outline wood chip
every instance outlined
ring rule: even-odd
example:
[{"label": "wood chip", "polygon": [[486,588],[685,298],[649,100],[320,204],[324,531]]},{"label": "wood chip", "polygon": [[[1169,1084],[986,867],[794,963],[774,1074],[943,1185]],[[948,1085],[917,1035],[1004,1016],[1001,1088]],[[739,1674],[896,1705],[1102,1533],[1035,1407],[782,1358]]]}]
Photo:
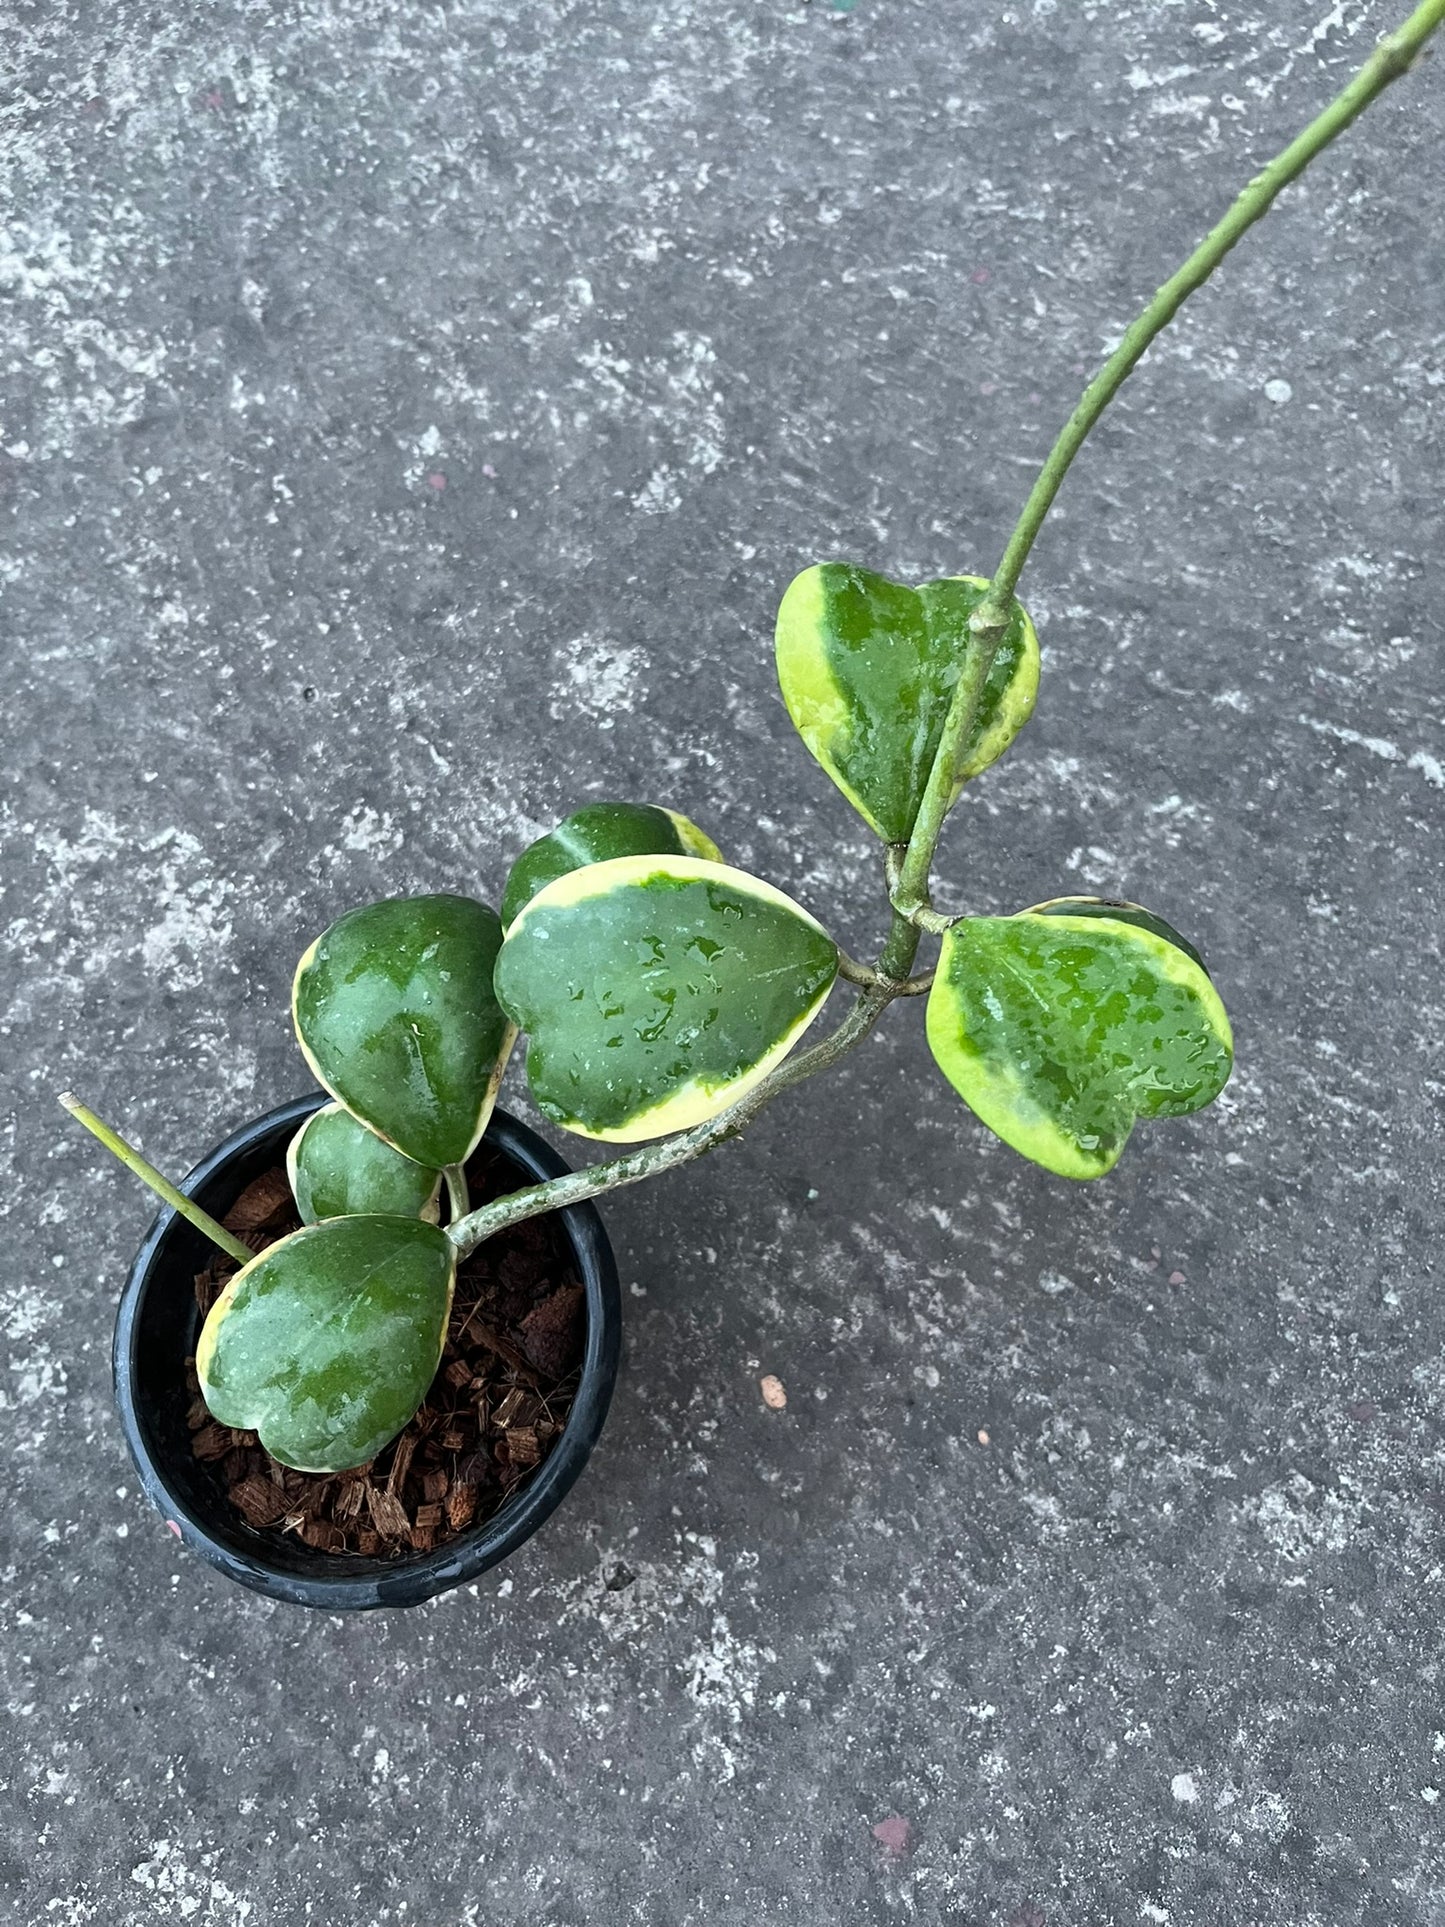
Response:
[{"label": "wood chip", "polygon": [[228,1495],[231,1503],[242,1515],[248,1524],[259,1530],[275,1523],[286,1510],[287,1502],[284,1495],[265,1477],[251,1475],[231,1487]]},{"label": "wood chip", "polygon": [[328,1477],[314,1477],[307,1480],[295,1508],[309,1518],[317,1518],[326,1510],[334,1488],[334,1481]]},{"label": "wood chip", "polygon": [[210,1422],[209,1410],[202,1398],[196,1397],[189,1404],[186,1415],[186,1423],[189,1430],[195,1433]]},{"label": "wood chip", "polygon": [[403,1432],[397,1441],[386,1488],[389,1494],[398,1494],[407,1475],[418,1442],[415,1433],[409,1431]]},{"label": "wood chip", "polygon": [[235,1233],[242,1234],[260,1229],[279,1216],[295,1216],[295,1205],[284,1170],[278,1168],[264,1173],[244,1189],[223,1220],[225,1227]]},{"label": "wood chip", "polygon": [[470,1321],[467,1330],[468,1335],[496,1354],[515,1372],[529,1382],[534,1382],[533,1370],[520,1347],[512,1344],[490,1326],[480,1321]]},{"label": "wood chip", "polygon": [[442,1515],[442,1508],[440,1504],[431,1503],[421,1505],[417,1510],[415,1518],[415,1526],[423,1528],[435,1528],[440,1522]]},{"label": "wood chip", "polygon": [[422,1481],[423,1497],[430,1502],[443,1500],[446,1496],[449,1483],[448,1477],[445,1471],[439,1469],[426,1472]]},{"label": "wood chip", "polygon": [[459,1531],[470,1523],[475,1514],[477,1503],[477,1491],[475,1485],[456,1485],[449,1494],[446,1503],[446,1511],[448,1522],[454,1531]]},{"label": "wood chip", "polygon": [[540,1463],[542,1455],[541,1444],[534,1429],[528,1427],[514,1427],[507,1432],[505,1442],[509,1465],[516,1467],[530,1467]]},{"label": "wood chip", "polygon": [[396,1538],[406,1535],[410,1528],[410,1521],[404,1507],[392,1491],[370,1486],[367,1493],[369,1511],[376,1530],[384,1537]]},{"label": "wood chip", "polygon": [[299,1530],[302,1541],[316,1550],[327,1552],[336,1552],[342,1550],[346,1543],[344,1534],[334,1524],[319,1518],[308,1518]]},{"label": "wood chip", "polygon": [[420,1552],[430,1551],[435,1544],[436,1532],[435,1527],[417,1525],[411,1529],[408,1536],[413,1550]]},{"label": "wood chip", "polygon": [[457,1357],[447,1365],[443,1374],[446,1383],[459,1390],[469,1385],[473,1376],[470,1362]]},{"label": "wood chip", "polygon": [[222,1459],[232,1448],[231,1430],[213,1422],[206,1425],[194,1435],[191,1442],[194,1456],[202,1462],[213,1462]]},{"label": "wood chip", "polygon": [[515,1422],[519,1422],[519,1416],[528,1396],[522,1388],[516,1387],[510,1389],[493,1411],[491,1423],[495,1429],[506,1430]]},{"label": "wood chip", "polygon": [[334,1501],[332,1509],[332,1517],[339,1522],[354,1519],[359,1516],[365,1504],[368,1488],[365,1480],[354,1478],[343,1481]]},{"label": "wood chip", "polygon": [[552,1379],[560,1378],[573,1368],[580,1356],[585,1332],[584,1293],[581,1286],[569,1284],[554,1291],[523,1318],[520,1328],[522,1347],[528,1360],[542,1373]]}]

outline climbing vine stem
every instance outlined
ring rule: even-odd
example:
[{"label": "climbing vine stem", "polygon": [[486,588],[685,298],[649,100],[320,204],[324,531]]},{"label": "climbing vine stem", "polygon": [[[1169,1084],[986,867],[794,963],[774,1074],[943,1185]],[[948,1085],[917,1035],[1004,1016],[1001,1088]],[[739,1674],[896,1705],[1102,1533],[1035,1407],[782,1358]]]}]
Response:
[{"label": "climbing vine stem", "polygon": [[1175,314],[1279,196],[1389,85],[1409,71],[1445,19],[1445,0],[1424,0],[1401,26],[1380,42],[1354,78],[1317,118],[1246,186],[1223,217],[1177,271],[1158,289],[1087,387],[1047,456],[970,627],[976,644],[955,690],[908,846],[890,846],[887,869],[894,916],[875,969],[847,960],[842,974],[858,988],[852,1007],[829,1037],[788,1059],[730,1109],[693,1129],[584,1170],[505,1196],[460,1219],[449,1234],[464,1252],[510,1223],[653,1176],[688,1162],[741,1132],[775,1095],[835,1063],[865,1040],[890,1001],[919,987],[911,975],[922,930],[936,931],[946,922],[930,909],[929,882],[934,851],[951,803],[963,744],[969,741],[995,655],[1013,614],[1016,587],[1037,537],[1076,455],[1122,385]]},{"label": "climbing vine stem", "polygon": [[969,628],[980,645],[957,685],[907,851],[898,865],[893,901],[907,913],[927,904],[932,858],[952,796],[962,747],[969,739],[992,661],[1007,629],[1020,576],[1066,474],[1093,428],[1156,338],[1250,228],[1264,216],[1279,195],[1394,82],[1410,70],[1445,19],[1445,0],[1424,0],[1398,29],[1381,40],[1354,78],[1304,131],[1246,185],[1224,216],[1175,273],[1156,292],[1087,387],[1047,456]]}]

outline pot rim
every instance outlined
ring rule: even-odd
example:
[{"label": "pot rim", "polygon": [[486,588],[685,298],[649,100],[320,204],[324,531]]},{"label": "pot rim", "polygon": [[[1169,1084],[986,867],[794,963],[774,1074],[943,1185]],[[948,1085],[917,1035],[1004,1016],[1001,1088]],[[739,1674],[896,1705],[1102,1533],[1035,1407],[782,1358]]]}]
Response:
[{"label": "pot rim", "polygon": [[[599,1214],[589,1201],[553,1213],[567,1238],[586,1295],[587,1333],[578,1387],[562,1434],[533,1478],[492,1517],[435,1549],[394,1562],[351,1560],[360,1571],[298,1573],[269,1562],[262,1534],[247,1552],[218,1538],[206,1518],[173,1483],[145,1416],[147,1399],[140,1381],[137,1341],[142,1304],[165,1260],[165,1243],[180,1219],[171,1206],[162,1207],[151,1224],[127,1276],[117,1311],[112,1353],[114,1387],[126,1442],[145,1494],[177,1537],[225,1576],[282,1602],[333,1611],[415,1605],[475,1578],[505,1558],[536,1532],[574,1484],[600,1436],[617,1374],[620,1354],[621,1300],[615,1260]],[[177,1187],[189,1197],[200,1192],[234,1160],[271,1135],[289,1134],[329,1098],[319,1090],[270,1111],[233,1131],[189,1172]],[[555,1149],[517,1118],[497,1108],[483,1139],[527,1171],[534,1181],[565,1174],[570,1168]],[[226,1519],[233,1534],[247,1529]]]}]

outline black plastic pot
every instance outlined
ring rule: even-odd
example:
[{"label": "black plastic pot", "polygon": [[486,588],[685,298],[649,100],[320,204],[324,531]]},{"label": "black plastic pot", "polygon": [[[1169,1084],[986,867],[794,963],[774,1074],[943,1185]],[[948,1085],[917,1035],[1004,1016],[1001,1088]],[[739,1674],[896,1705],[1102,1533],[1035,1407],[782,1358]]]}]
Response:
[{"label": "black plastic pot", "polygon": [[[144,1489],[172,1532],[229,1578],[281,1601],[332,1611],[415,1605],[473,1578],[502,1560],[537,1531],[576,1481],[602,1430],[619,1363],[621,1314],[618,1280],[611,1247],[594,1206],[584,1203],[556,1214],[585,1290],[587,1331],[580,1382],[564,1432],[534,1477],[491,1518],[431,1552],[386,1561],[318,1553],[302,1543],[255,1532],[236,1515],[205,1466],[194,1460],[185,1419],[188,1402],[184,1362],[194,1353],[200,1320],[192,1283],[212,1249],[202,1235],[167,1207],[156,1217],[130,1272],[119,1305],[113,1356],[115,1390],[128,1445]],[[269,1113],[237,1131],[198,1165],[179,1186],[214,1216],[222,1217],[249,1182],[284,1159],[285,1147],[301,1122],[325,1100],[318,1092]],[[486,1132],[486,1143],[516,1165],[519,1186],[563,1174],[568,1168],[552,1148],[517,1120],[498,1110]]]}]

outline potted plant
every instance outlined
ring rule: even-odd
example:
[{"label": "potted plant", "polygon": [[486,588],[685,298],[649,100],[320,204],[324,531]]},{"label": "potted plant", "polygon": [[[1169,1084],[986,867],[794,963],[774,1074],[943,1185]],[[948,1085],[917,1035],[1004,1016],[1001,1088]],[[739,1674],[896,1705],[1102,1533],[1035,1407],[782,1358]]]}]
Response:
[{"label": "potted plant", "polygon": [[[229,1139],[176,1189],[73,1097],[61,1100],[167,1201],[128,1280],[117,1329],[116,1382],[128,1438],[147,1490],[177,1531],[232,1576],[286,1599],[335,1607],[411,1603],[484,1569],[534,1531],[580,1471],[602,1424],[618,1357],[616,1272],[590,1199],[696,1158],[738,1133],[780,1092],[846,1057],[896,1001],[927,995],[927,1041],[943,1077],[980,1121],[1025,1157],[1068,1179],[1104,1176],[1140,1121],[1195,1112],[1218,1096],[1233,1065],[1229,1020],[1199,951],[1158,916],[1134,903],[1067,896],[998,916],[939,914],[930,897],[931,864],[944,819],[963,789],[1002,756],[1032,711],[1039,680],[1039,641],[1015,591],[1068,466],[1148,345],[1286,186],[1414,61],[1445,18],[1445,0],[1425,0],[1323,113],[1260,175],[1144,310],[1088,387],[1044,464],[996,570],[907,586],[848,562],[805,568],[781,599],[775,648],[783,698],[806,746],[879,838],[891,924],[875,964],[855,962],[805,909],[772,885],[729,865],[702,828],[666,808],[622,802],[582,808],[517,857],[497,912],[460,895],[388,899],[346,912],[304,952],[296,972],[292,1012],[300,1048],[324,1092],[274,1112]],[[551,1122],[576,1135],[629,1148],[577,1172],[494,1104],[511,1051],[524,1034],[532,1098]],[[823,1040],[799,1048],[841,977],[853,995]],[[938,940],[936,965],[915,970],[923,938]]]}]

